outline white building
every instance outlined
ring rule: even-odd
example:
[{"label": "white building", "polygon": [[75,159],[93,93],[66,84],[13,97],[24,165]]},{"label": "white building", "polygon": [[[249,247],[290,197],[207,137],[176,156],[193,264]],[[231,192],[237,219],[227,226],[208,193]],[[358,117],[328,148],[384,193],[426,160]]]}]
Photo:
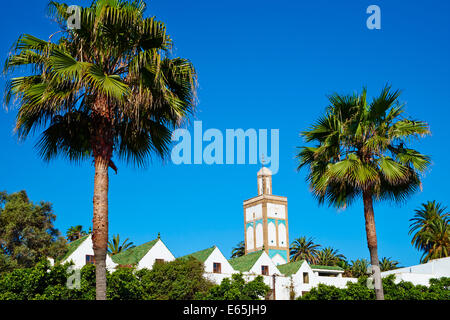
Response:
[{"label": "white building", "polygon": [[[81,238],[71,242],[68,247],[69,249],[65,256],[62,258],[61,263],[64,263],[72,261],[75,268],[81,268],[87,264],[94,264],[94,255],[92,239],[92,235],[90,234]],[[114,271],[114,269],[117,265],[111,258],[108,254],[106,260],[106,268],[110,271]]]},{"label": "white building", "polygon": [[[236,273],[242,273],[247,281],[251,281],[258,276],[262,276],[266,284],[272,289],[271,297],[280,300],[288,300],[302,295],[320,284],[332,285],[339,288],[345,288],[349,282],[355,283],[358,279],[343,277],[344,270],[340,267],[332,266],[309,265],[306,261],[300,261],[290,262],[289,249],[289,237],[287,207],[287,198],[272,195],[272,178],[271,171],[264,167],[257,174],[258,196],[244,201],[245,255],[228,261],[216,245],[184,256],[179,259],[194,258],[204,264],[205,272],[205,277],[218,284],[225,278],[229,278]],[[158,234],[158,238],[111,257],[107,256],[106,266],[111,272],[117,266],[136,266],[138,270],[144,268],[151,269],[156,262],[167,262],[175,260],[174,256],[162,241]],[[450,257],[441,259],[433,260],[428,263],[394,270],[382,273],[383,278],[390,274],[396,274],[396,282],[402,281],[410,281],[415,285],[419,284],[428,285],[431,278],[450,277]],[[63,262],[72,260],[79,269],[87,263],[93,263],[92,239],[90,235],[73,242],[69,245],[69,251]]]},{"label": "white building", "polygon": [[412,266],[388,271],[381,273],[382,277],[385,277],[394,273],[395,277],[395,283],[402,281],[407,281],[412,283],[415,285],[429,285],[429,280],[433,278],[450,277],[450,257],[432,260],[427,263]]},{"label": "white building", "polygon": [[163,262],[169,262],[175,260],[175,258],[173,255],[163,242],[158,235],[158,238],[115,255],[111,257],[117,265],[126,266],[136,266],[137,269],[145,268],[150,269],[153,267],[154,263]]}]

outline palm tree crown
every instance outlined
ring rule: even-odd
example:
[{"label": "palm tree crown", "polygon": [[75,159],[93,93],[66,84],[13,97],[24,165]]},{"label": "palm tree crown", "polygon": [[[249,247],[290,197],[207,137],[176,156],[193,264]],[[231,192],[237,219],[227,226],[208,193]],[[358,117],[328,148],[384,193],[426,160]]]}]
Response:
[{"label": "palm tree crown", "polygon": [[130,238],[126,238],[122,243],[121,245],[120,240],[120,236],[118,235],[114,235],[112,241],[110,240],[108,243],[108,251],[111,255],[115,255],[124,251],[128,249],[134,248],[135,246],[132,242],[128,242]]},{"label": "palm tree crown", "polygon": [[345,261],[346,259],[344,255],[339,253],[339,249],[334,249],[330,247],[326,247],[318,252],[317,257],[317,264],[327,266],[336,266],[338,265],[340,261]]},{"label": "palm tree crown", "polygon": [[410,219],[411,222],[409,234],[414,234],[411,242],[415,247],[424,252],[421,258],[421,262],[426,262],[430,260],[449,256],[450,250],[450,228],[449,224],[450,218],[450,213],[445,211],[448,209],[435,201],[429,201],[423,205],[420,209],[416,209],[414,217]]},{"label": "palm tree crown", "polygon": [[237,246],[232,249],[231,259],[232,258],[236,258],[245,255],[245,243],[246,242],[242,241],[238,243]]},{"label": "palm tree crown", "polygon": [[67,240],[69,241],[73,241],[78,239],[86,235],[87,233],[84,231],[82,226],[80,225],[76,225],[78,226],[73,226],[68,229],[66,233]]},{"label": "palm tree crown", "polygon": [[290,249],[291,261],[306,260],[310,264],[316,264],[318,259],[318,248],[320,248],[320,244],[315,244],[313,238],[307,238],[303,236],[294,240],[291,245]]}]

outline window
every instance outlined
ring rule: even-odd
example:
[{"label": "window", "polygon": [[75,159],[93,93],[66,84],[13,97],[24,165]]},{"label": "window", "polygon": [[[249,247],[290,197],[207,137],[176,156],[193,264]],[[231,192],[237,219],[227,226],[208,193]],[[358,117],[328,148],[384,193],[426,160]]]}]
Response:
[{"label": "window", "polygon": [[309,274],[308,272],[304,272],[303,275],[303,282],[304,284],[308,284],[309,282]]},{"label": "window", "polygon": [[261,265],[262,275],[269,275],[269,267],[265,265],[263,265],[262,267]]},{"label": "window", "polygon": [[164,259],[155,259],[155,263],[164,263]]},{"label": "window", "polygon": [[221,273],[221,263],[218,263],[214,262],[213,265],[213,273]]},{"label": "window", "polygon": [[95,262],[94,255],[86,255],[85,258],[86,264],[94,264]]}]

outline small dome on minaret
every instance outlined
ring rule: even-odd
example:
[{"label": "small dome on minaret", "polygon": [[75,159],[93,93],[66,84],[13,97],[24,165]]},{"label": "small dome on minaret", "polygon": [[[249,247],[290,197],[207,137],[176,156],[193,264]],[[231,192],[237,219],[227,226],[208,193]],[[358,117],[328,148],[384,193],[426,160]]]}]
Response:
[{"label": "small dome on minaret", "polygon": [[258,172],[257,176],[272,176],[272,171],[266,167],[262,167]]},{"label": "small dome on minaret", "polygon": [[272,171],[266,167],[263,166],[258,172],[257,174],[258,188],[258,195],[268,194],[272,194]]}]

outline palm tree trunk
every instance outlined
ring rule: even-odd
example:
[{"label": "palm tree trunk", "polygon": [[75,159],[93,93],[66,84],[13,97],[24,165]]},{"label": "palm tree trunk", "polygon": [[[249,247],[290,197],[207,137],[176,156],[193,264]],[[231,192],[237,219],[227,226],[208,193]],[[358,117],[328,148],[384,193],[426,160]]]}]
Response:
[{"label": "palm tree trunk", "polygon": [[368,246],[370,254],[372,269],[373,274],[375,283],[374,284],[375,294],[377,300],[384,300],[384,295],[379,266],[379,262],[377,250],[377,240],[375,223],[373,205],[373,198],[372,193],[368,191],[364,191],[363,194],[364,209],[365,223],[366,233]]},{"label": "palm tree trunk", "polygon": [[93,213],[93,233],[92,237],[95,263],[96,269],[96,300],[106,300],[106,260],[108,236],[108,173],[109,161],[98,155],[95,159],[95,177],[94,182]]}]

